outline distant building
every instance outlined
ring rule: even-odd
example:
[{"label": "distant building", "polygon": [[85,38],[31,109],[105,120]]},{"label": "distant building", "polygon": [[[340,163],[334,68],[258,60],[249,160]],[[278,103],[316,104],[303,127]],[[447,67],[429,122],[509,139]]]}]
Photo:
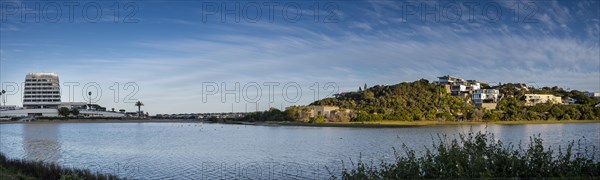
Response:
[{"label": "distant building", "polygon": [[465,80],[461,78],[453,76],[447,75],[446,76],[438,77],[439,80],[436,83],[440,84],[438,85],[443,85],[447,84],[452,85],[452,84],[465,82]]},{"label": "distant building", "polygon": [[526,101],[525,104],[527,106],[532,106],[538,104],[545,103],[558,104],[562,103],[562,99],[563,98],[548,94],[525,94]]},{"label": "distant building", "polygon": [[58,75],[51,73],[31,73],[26,75],[24,89],[23,107],[27,109],[57,109],[61,102],[60,89],[60,85]]},{"label": "distant building", "polygon": [[514,89],[515,90],[525,91],[529,91],[529,86],[528,88],[527,84],[523,83],[508,83],[503,85],[502,84],[496,85],[491,87],[491,89],[499,89],[505,85],[509,85],[510,84]]},{"label": "distant building", "polygon": [[476,81],[477,80],[465,80],[461,78],[453,76],[447,75],[446,76],[438,77],[438,81],[434,82],[435,83],[444,87],[448,93],[449,93],[453,96],[461,96],[466,97],[470,94],[474,92],[473,91],[481,89],[481,83]]},{"label": "distant building", "polygon": [[349,121],[351,114],[351,110],[347,109],[340,109],[339,107],[333,106],[319,106],[314,105],[310,106],[303,106],[299,107],[297,114],[297,119],[296,120],[300,121],[307,122],[314,118],[320,117],[324,117],[327,121],[332,122],[338,122]]},{"label": "distant building", "polygon": [[456,85],[451,85],[451,91],[451,95],[456,96],[457,96],[462,92],[468,92],[467,90],[467,86],[463,84],[454,84]]},{"label": "distant building", "polygon": [[114,117],[119,118],[127,116],[125,114],[108,111],[104,111],[86,110],[80,110],[80,116],[89,117]]},{"label": "distant building", "polygon": [[576,104],[577,100],[573,98],[570,98],[570,97],[564,101],[563,104],[567,105]]},{"label": "distant building", "polygon": [[0,110],[0,117],[54,117],[59,116],[58,109],[64,107],[71,109],[80,109],[79,116],[98,117],[124,117],[125,114],[120,113],[92,110],[86,110],[88,105],[86,102],[61,102],[60,87],[59,78],[57,74],[53,73],[30,73],[25,76],[25,81],[23,97],[23,107],[19,108],[15,106],[3,106]]},{"label": "distant building", "polygon": [[60,104],[58,108],[65,107],[71,109],[87,109],[88,104],[84,102],[64,102],[60,103]]},{"label": "distant building", "polygon": [[327,119],[331,117],[339,108],[335,106],[309,106],[310,110],[310,117],[315,117],[322,116],[326,118]]},{"label": "distant building", "polygon": [[478,107],[482,107],[485,109],[495,109],[497,103],[499,99],[499,90],[495,89],[478,89],[480,90],[476,90],[471,96],[471,100],[472,99],[474,105]]},{"label": "distant building", "polygon": [[600,98],[600,92],[585,92],[586,95],[593,98]]},{"label": "distant building", "polygon": [[6,106],[0,106],[0,110],[16,110],[17,108],[17,106],[13,105],[8,105]]},{"label": "distant building", "polygon": [[518,89],[524,91],[528,91],[529,89],[525,83],[515,83],[514,85],[516,89]]},{"label": "distant building", "polygon": [[58,111],[57,109],[15,109],[17,110],[12,110],[0,111],[0,117],[49,117],[55,117],[59,116]]}]

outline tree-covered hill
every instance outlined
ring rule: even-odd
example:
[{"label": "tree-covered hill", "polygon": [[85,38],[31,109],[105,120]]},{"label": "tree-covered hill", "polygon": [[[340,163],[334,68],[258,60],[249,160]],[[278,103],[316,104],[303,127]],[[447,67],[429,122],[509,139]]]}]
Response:
[{"label": "tree-covered hill", "polygon": [[[557,87],[525,88],[523,84],[508,83],[492,87],[486,84],[481,85],[485,88],[495,88],[499,90],[501,98],[496,109],[488,110],[476,107],[468,102],[468,98],[452,96],[442,87],[423,79],[412,82],[406,82],[394,85],[379,85],[371,87],[364,86],[357,91],[337,94],[333,97],[319,100],[309,105],[321,105],[336,106],[342,109],[351,109],[351,114],[343,114],[349,118],[339,118],[331,121],[337,122],[346,120],[355,121],[397,120],[406,121],[422,120],[467,121],[524,120],[600,120],[600,107],[594,107],[600,100],[589,97],[583,92],[575,90],[568,91]],[[240,119],[251,121],[286,121],[317,122],[319,121],[302,119],[299,115],[307,112],[308,108],[304,106],[292,106],[283,111],[273,109],[263,112],[257,112]],[[525,94],[550,94],[567,99],[572,98],[576,100],[576,104],[569,105],[557,104],[538,104],[534,106],[525,106]]]},{"label": "tree-covered hill", "polygon": [[[564,119],[585,120],[595,120],[600,119],[600,108],[594,108],[595,104],[599,103],[598,99],[592,98],[577,90],[568,91],[555,87],[531,88],[525,90],[512,83],[504,84],[497,87],[502,97],[496,110],[484,110],[467,103],[464,98],[452,96],[443,88],[423,79],[415,82],[384,86],[379,85],[369,88],[365,88],[355,92],[348,92],[339,94],[332,98],[326,98],[312,103],[311,105],[325,105],[336,106],[346,109],[352,109],[355,113],[352,120],[357,121],[384,120],[419,120],[423,119],[430,120],[560,120]],[[524,95],[529,93],[536,94],[551,94],[562,97],[563,99],[574,98],[577,104],[572,105],[552,104],[540,104],[533,106],[524,106],[525,99]]]},{"label": "tree-covered hill", "polygon": [[471,105],[465,102],[462,98],[451,96],[441,87],[435,85],[424,79],[409,83],[407,82],[389,86],[382,86],[380,85],[353,92],[342,93],[333,98],[327,98],[312,103],[311,105],[329,105],[356,111],[355,120],[358,121],[381,120],[405,120],[436,119],[443,119],[454,120],[457,116],[465,114],[473,109]]}]

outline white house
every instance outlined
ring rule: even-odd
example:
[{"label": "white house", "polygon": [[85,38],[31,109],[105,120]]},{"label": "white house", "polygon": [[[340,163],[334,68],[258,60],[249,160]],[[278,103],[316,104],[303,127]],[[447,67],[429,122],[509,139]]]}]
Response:
[{"label": "white house", "polygon": [[454,96],[461,96],[472,93],[473,91],[481,89],[481,83],[476,81],[477,80],[465,80],[461,78],[448,75],[440,77],[438,77],[438,81],[434,82],[439,85],[444,86],[448,93],[449,93]]},{"label": "white house", "polygon": [[435,83],[441,84],[439,85],[450,84],[461,83],[465,82],[465,80],[461,78],[448,75],[440,77],[438,77],[439,80]]},{"label": "white house", "polygon": [[495,89],[477,89],[471,96],[471,98],[474,104],[475,105],[479,107],[483,107],[486,109],[495,109],[497,103],[499,99],[499,90]]},{"label": "white house", "polygon": [[562,99],[563,98],[548,94],[525,94],[526,101],[525,104],[527,106],[532,106],[537,104],[546,103],[557,104],[562,103]]},{"label": "white house", "polygon": [[572,98],[569,97],[568,99],[563,102],[563,104],[568,105],[572,104],[576,104],[576,99]]}]

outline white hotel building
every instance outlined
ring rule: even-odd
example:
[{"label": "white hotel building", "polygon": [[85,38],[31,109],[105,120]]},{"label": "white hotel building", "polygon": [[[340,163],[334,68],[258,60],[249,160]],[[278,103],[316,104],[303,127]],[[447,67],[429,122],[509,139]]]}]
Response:
[{"label": "white hotel building", "polygon": [[26,76],[24,88],[23,107],[27,109],[57,109],[61,103],[60,86],[58,75],[53,73],[31,73]]},{"label": "white hotel building", "polygon": [[54,117],[59,116],[58,109],[62,107],[66,107],[70,109],[80,109],[80,115],[88,117],[125,117],[125,113],[120,113],[103,111],[89,110],[86,108],[88,104],[84,102],[61,102],[60,85],[58,74],[53,73],[31,73],[26,75],[24,88],[23,91],[23,107],[19,108],[15,106],[7,106],[7,108],[0,108],[0,117],[38,117],[42,116],[47,117]]}]

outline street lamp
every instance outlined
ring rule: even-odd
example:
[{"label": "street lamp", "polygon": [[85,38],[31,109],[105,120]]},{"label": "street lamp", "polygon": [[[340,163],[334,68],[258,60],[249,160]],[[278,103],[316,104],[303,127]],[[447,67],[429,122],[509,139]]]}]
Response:
[{"label": "street lamp", "polygon": [[89,109],[91,110],[92,109],[91,98],[92,92],[90,91],[88,92],[89,100]]}]

